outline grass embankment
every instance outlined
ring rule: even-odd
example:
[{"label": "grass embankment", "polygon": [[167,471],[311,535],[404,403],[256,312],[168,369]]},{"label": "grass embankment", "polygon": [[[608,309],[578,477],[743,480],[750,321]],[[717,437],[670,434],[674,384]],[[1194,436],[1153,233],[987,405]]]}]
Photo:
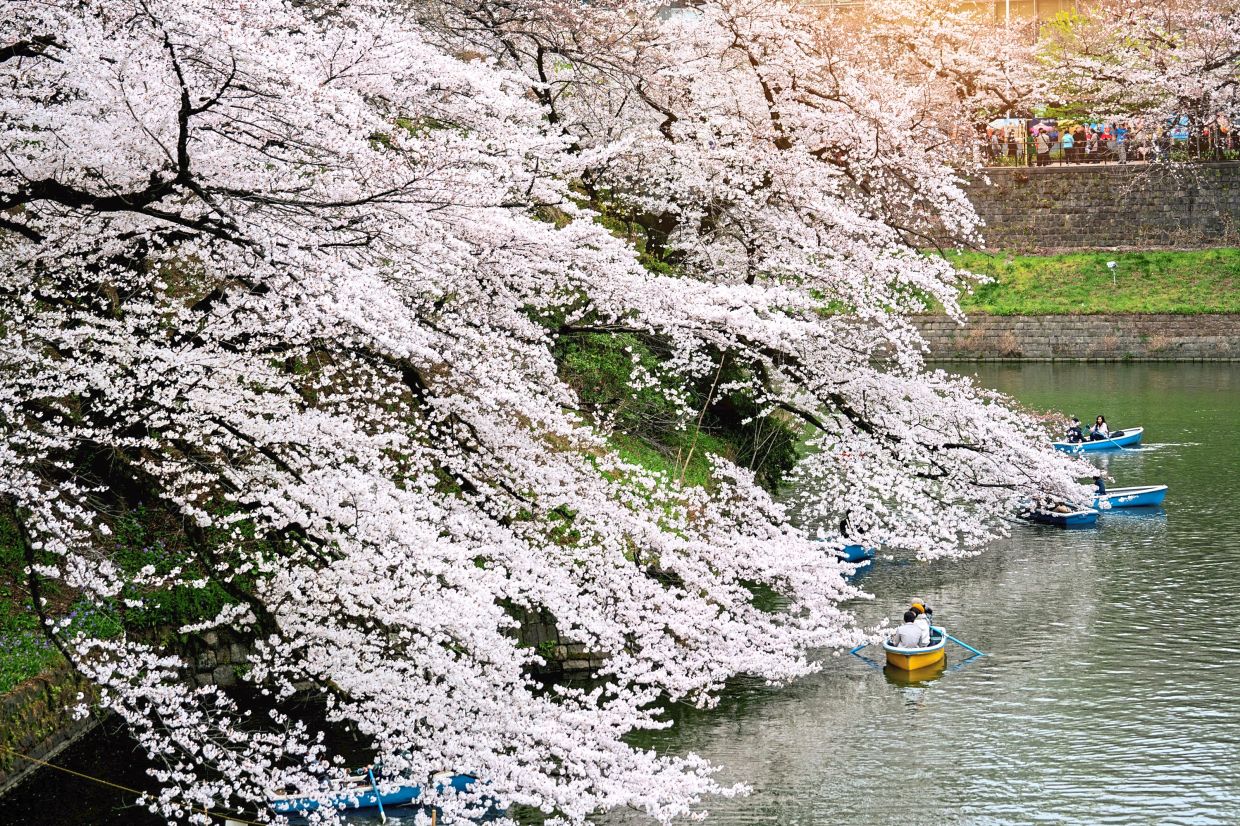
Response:
[{"label": "grass embankment", "polygon": [[[666,353],[660,340],[629,335],[586,335],[561,338],[556,354],[563,380],[576,392],[586,414],[594,419],[611,421],[611,445],[623,459],[689,485],[709,485],[711,453],[754,470],[758,482],[769,490],[777,489],[785,473],[794,463],[800,432],[772,417],[759,416],[760,408],[747,396],[735,391],[715,392],[746,375],[734,362],[725,360],[713,376],[704,376],[690,386],[679,404],[670,389],[680,385],[680,379],[664,376]],[[632,384],[639,371],[647,378],[637,390]]]},{"label": "grass embankment", "polygon": [[993,315],[1061,315],[1123,313],[1146,314],[1201,314],[1240,313],[1240,249],[1222,248],[1209,250],[1130,252],[1081,252],[1051,255],[1017,255],[1000,252],[947,254],[958,268],[990,276],[995,282],[977,287],[972,296],[965,296],[962,305],[966,313],[983,313]]},{"label": "grass embankment", "polygon": [[[54,621],[68,623],[61,636],[70,638],[76,632],[107,639],[128,631],[151,636],[216,615],[229,599],[218,584],[211,582],[204,589],[181,586],[150,592],[126,591],[122,597],[145,599],[143,607],[122,609],[117,599],[101,605],[92,603],[55,579],[43,578],[40,585],[45,614]],[[60,653],[40,630],[40,620],[31,600],[26,571],[27,562],[17,527],[8,515],[0,512],[0,695],[63,660]],[[159,531],[160,521],[141,507],[127,514],[114,525],[114,542],[109,554],[112,561],[131,574],[149,565],[162,574],[179,567],[193,572],[194,559],[185,548],[167,543],[174,542],[172,531]],[[56,560],[42,551],[38,563],[49,564]]]},{"label": "grass embankment", "polygon": [[40,633],[38,620],[24,586],[24,562],[15,525],[0,513],[0,694],[9,691],[14,685],[52,665],[60,658],[60,654]]}]

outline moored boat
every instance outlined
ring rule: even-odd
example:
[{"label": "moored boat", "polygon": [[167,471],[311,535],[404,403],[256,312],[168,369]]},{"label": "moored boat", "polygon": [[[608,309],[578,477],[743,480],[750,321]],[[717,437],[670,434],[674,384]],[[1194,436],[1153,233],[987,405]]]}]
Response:
[{"label": "moored boat", "polygon": [[854,563],[874,558],[876,554],[875,548],[867,548],[858,544],[851,544],[844,547],[837,553],[843,561]]},{"label": "moored boat", "polygon": [[1165,498],[1168,489],[1168,485],[1152,485],[1148,486],[1138,486],[1106,489],[1106,492],[1095,497],[1093,507],[1099,510],[1103,501],[1107,502],[1111,508],[1151,507],[1159,506]]},{"label": "moored boat", "polygon": [[1102,451],[1120,449],[1137,445],[1142,440],[1143,427],[1135,427],[1114,431],[1108,438],[1094,441],[1072,442],[1058,441],[1051,443],[1056,450],[1072,453]]},{"label": "moored boat", "polygon": [[937,626],[931,626],[931,646],[924,648],[910,648],[895,646],[884,639],[882,646],[886,655],[887,666],[902,671],[912,672],[933,668],[945,660],[945,647],[947,640],[947,634],[944,628]]},{"label": "moored boat", "polygon": [[[280,795],[269,799],[269,805],[276,813],[288,815],[302,815],[322,809],[334,809],[338,811],[414,805],[421,799],[423,791],[420,785],[400,785],[386,789],[382,781],[376,781],[368,771],[363,771],[327,790],[320,796],[292,795]],[[436,791],[441,792],[450,788],[460,792],[467,792],[478,779],[470,775],[442,773],[432,778]]]},{"label": "moored boat", "polygon": [[1063,527],[1084,527],[1096,524],[1099,515],[1098,511],[1091,509],[1061,512],[1057,511],[1036,510],[1023,513],[1021,517],[1035,522]]}]

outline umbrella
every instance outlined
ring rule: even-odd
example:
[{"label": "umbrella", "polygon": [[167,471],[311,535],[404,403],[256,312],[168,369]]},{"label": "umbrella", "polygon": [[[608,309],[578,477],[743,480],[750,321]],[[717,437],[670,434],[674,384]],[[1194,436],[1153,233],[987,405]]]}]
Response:
[{"label": "umbrella", "polygon": [[998,118],[988,123],[987,126],[994,129],[997,129],[1013,127],[1018,127],[1022,125],[1022,120],[1015,118]]}]

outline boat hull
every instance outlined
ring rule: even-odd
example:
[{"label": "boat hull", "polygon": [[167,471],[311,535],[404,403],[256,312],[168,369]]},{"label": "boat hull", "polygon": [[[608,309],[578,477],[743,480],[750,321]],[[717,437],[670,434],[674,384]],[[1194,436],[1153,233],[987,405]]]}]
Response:
[{"label": "boat hull", "polygon": [[1100,508],[1103,501],[1107,502],[1111,508],[1150,507],[1155,507],[1161,505],[1167,495],[1168,485],[1163,485],[1122,488],[1114,488],[1109,490],[1104,494],[1095,498],[1094,503],[1094,509]]},{"label": "boat hull", "polygon": [[1063,452],[1074,453],[1116,450],[1137,445],[1141,442],[1144,427],[1135,427],[1119,431],[1122,435],[1103,440],[1074,443],[1059,441],[1051,443],[1055,449]]},{"label": "boat hull", "polygon": [[1096,510],[1084,510],[1066,513],[1042,511],[1036,511],[1024,514],[1024,518],[1034,522],[1061,527],[1088,527],[1096,524],[1099,515]]},{"label": "boat hull", "polygon": [[[373,787],[360,781],[356,785],[344,790],[333,792],[321,798],[313,797],[282,797],[269,800],[270,807],[277,813],[293,815],[304,814],[322,809],[349,810],[376,808],[381,804],[385,807],[406,806],[417,802],[422,797],[422,787],[414,785],[401,786],[377,796]],[[443,791],[450,787],[460,792],[467,791],[477,779],[468,775],[454,775],[435,785],[438,790]]]},{"label": "boat hull", "polygon": [[846,562],[855,563],[874,558],[876,554],[875,549],[855,544],[845,545],[838,553],[841,559]]},{"label": "boat hull", "polygon": [[883,670],[885,676],[890,683],[904,686],[924,684],[934,680],[946,673],[946,662],[945,658],[933,665],[925,668],[910,670],[906,670],[888,665]]},{"label": "boat hull", "polygon": [[927,648],[901,648],[884,641],[883,646],[888,667],[904,672],[911,672],[934,668],[945,661],[946,633],[943,628],[935,626],[932,630],[931,637],[932,645]]}]

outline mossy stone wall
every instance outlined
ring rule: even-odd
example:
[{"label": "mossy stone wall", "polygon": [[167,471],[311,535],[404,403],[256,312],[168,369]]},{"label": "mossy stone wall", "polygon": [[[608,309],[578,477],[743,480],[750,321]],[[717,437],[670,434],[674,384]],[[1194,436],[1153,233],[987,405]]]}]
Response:
[{"label": "mossy stone wall", "polygon": [[943,316],[924,316],[914,320],[929,346],[931,360],[1185,361],[1240,361],[1240,314],[1176,315],[1163,314],[1123,315],[993,316],[975,314],[962,326]]},{"label": "mossy stone wall", "polygon": [[986,170],[985,178],[972,181],[968,188],[969,198],[986,223],[983,232],[987,248],[1011,250],[1131,248],[1192,248],[1236,245],[1240,240],[1240,162],[1174,165],[1148,164],[1075,165],[1034,168],[999,168]]},{"label": "mossy stone wall", "polygon": [[88,704],[97,696],[92,686],[80,680],[65,663],[19,684],[0,698],[0,773],[0,795],[39,767],[36,763],[16,756],[13,752],[46,761],[95,725],[95,718],[91,715],[82,720],[74,720],[70,709],[79,702],[77,695],[81,693]]}]

